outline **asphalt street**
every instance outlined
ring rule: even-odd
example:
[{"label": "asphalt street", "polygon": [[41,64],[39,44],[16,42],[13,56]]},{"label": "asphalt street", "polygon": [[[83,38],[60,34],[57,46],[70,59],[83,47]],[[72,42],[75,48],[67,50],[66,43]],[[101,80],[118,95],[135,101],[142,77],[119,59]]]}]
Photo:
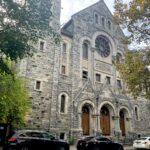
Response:
[{"label": "asphalt street", "polygon": [[[133,150],[132,146],[124,146],[124,150]],[[76,147],[74,146],[70,146],[70,150],[76,150]],[[0,150],[2,150],[2,147],[0,147]]]}]

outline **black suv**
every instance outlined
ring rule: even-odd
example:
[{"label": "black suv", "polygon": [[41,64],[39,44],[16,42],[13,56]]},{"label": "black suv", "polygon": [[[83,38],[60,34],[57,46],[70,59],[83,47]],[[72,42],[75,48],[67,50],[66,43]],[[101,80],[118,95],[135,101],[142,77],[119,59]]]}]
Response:
[{"label": "black suv", "polygon": [[77,150],[124,150],[123,147],[123,145],[112,141],[108,138],[101,136],[88,136],[83,138],[79,140],[78,139],[77,146]]},{"label": "black suv", "polygon": [[39,150],[44,149],[44,150],[48,149],[55,150],[69,150],[69,144],[66,142],[65,141],[56,139],[55,137],[48,132],[44,131],[36,130],[18,130],[13,132],[7,137],[7,138],[3,148],[3,150]]}]

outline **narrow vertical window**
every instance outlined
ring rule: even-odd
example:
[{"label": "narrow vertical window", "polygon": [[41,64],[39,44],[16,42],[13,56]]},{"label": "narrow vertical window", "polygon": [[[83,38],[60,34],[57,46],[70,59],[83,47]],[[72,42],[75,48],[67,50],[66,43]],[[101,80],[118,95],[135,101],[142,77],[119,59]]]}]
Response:
[{"label": "narrow vertical window", "polygon": [[88,79],[88,72],[87,71],[83,71],[82,74],[82,78],[84,79]]},{"label": "narrow vertical window", "polygon": [[88,44],[87,43],[83,43],[82,50],[83,48],[83,59],[88,59]]},{"label": "narrow vertical window", "polygon": [[44,42],[42,41],[40,41],[40,50],[44,50]]},{"label": "narrow vertical window", "polygon": [[36,90],[40,90],[41,88],[41,81],[36,81],[36,85],[35,88]]},{"label": "narrow vertical window", "polygon": [[117,80],[117,87],[118,89],[122,89],[122,87],[121,80]]},{"label": "narrow vertical window", "polygon": [[65,95],[62,95],[61,98],[60,111],[61,113],[65,113],[65,102],[66,98]]},{"label": "narrow vertical window", "polygon": [[116,56],[117,62],[121,63],[122,61],[122,55],[119,53],[118,52]]},{"label": "narrow vertical window", "polygon": [[67,46],[66,43],[63,43],[63,53],[66,53]]},{"label": "narrow vertical window", "polygon": [[107,76],[106,77],[106,83],[110,85],[111,83],[111,78]]},{"label": "narrow vertical window", "polygon": [[138,109],[139,108],[135,107],[135,115],[137,121],[138,119]]},{"label": "narrow vertical window", "polygon": [[103,16],[102,18],[102,25],[104,28],[105,24],[105,20]]},{"label": "narrow vertical window", "polygon": [[99,15],[95,14],[95,23],[98,24],[98,16]]},{"label": "narrow vertical window", "polygon": [[66,66],[62,65],[61,69],[61,73],[64,74],[66,74]]},{"label": "narrow vertical window", "polygon": [[108,29],[111,30],[111,23],[112,22],[108,21]]},{"label": "narrow vertical window", "polygon": [[96,74],[96,81],[99,82],[101,81],[101,75],[100,74]]}]

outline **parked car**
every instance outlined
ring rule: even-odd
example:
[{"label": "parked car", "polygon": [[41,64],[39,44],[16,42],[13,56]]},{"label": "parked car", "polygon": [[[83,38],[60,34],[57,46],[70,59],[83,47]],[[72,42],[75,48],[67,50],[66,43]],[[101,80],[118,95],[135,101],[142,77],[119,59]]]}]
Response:
[{"label": "parked car", "polygon": [[142,137],[134,141],[133,142],[133,148],[136,149],[149,149],[150,150],[150,137]]},{"label": "parked car", "polygon": [[3,150],[43,150],[41,149],[47,150],[45,149],[54,150],[69,150],[69,144],[63,140],[56,139],[55,137],[48,132],[44,131],[36,130],[18,130],[13,132],[7,137],[7,138],[5,143],[3,147]]},{"label": "parked car", "polygon": [[124,150],[123,147],[123,145],[118,143],[114,142],[108,138],[101,136],[88,136],[84,138],[83,138],[79,140],[78,139],[77,146],[77,150],[112,150],[110,149],[115,150]]}]

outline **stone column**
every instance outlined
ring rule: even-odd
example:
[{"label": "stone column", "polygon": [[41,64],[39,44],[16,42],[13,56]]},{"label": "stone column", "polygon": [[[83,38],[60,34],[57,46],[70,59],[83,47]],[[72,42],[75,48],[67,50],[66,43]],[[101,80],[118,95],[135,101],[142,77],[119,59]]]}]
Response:
[{"label": "stone column", "polygon": [[115,126],[114,135],[117,141],[119,141],[121,134],[120,126],[120,122],[119,117],[120,119],[119,115],[119,111],[118,107],[119,109],[118,102],[117,100],[116,103],[116,113],[117,113],[115,117],[114,116],[115,122]]}]

